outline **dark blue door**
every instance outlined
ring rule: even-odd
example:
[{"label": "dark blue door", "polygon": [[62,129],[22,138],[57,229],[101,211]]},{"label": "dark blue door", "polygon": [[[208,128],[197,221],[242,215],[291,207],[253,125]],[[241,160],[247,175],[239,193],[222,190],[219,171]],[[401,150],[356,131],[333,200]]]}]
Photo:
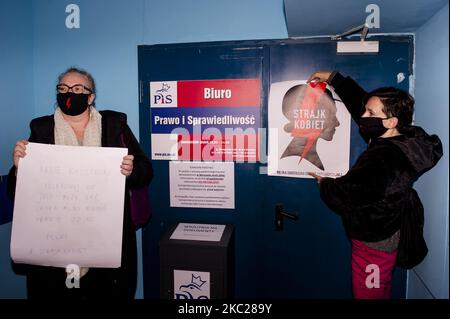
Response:
[{"label": "dark blue door", "polygon": [[[150,224],[143,232],[144,279],[145,297],[159,297],[159,272],[158,241],[170,225],[179,222],[229,223],[235,225],[235,241],[236,275],[235,288],[237,297],[250,297],[255,295],[263,270],[255,261],[261,259],[263,247],[259,244],[263,241],[261,216],[262,206],[262,177],[259,173],[259,164],[245,163],[235,165],[235,183],[236,209],[175,208],[169,206],[169,161],[153,161],[155,178],[151,185],[151,198],[154,215]],[[264,47],[256,43],[243,47],[241,43],[234,44],[212,43],[212,44],[172,46],[144,46],[139,48],[139,75],[142,88],[142,98],[140,108],[141,143],[148,152],[150,145],[150,122],[149,81],[157,81],[205,80],[220,79],[243,79],[248,78],[259,79],[262,83]]]},{"label": "dark blue door", "polygon": [[[235,163],[235,210],[214,209],[176,208],[169,206],[169,161],[153,161],[155,177],[151,185],[151,200],[154,214],[150,223],[143,231],[144,283],[145,298],[159,298],[159,263],[158,242],[170,225],[179,222],[229,223],[235,225],[235,298],[351,298],[350,246],[338,216],[332,212],[321,202],[315,182],[307,179],[268,176],[264,174],[267,144],[263,133],[260,146],[260,163]],[[368,90],[381,86],[395,86],[409,90],[409,77],[412,73],[413,42],[411,37],[384,37],[380,39],[380,53],[370,55],[336,55],[336,43],[326,40],[249,41],[172,45],[139,46],[140,116],[140,138],[142,146],[150,157],[150,120],[149,81],[162,81],[255,78],[261,79],[261,127],[267,129],[268,98],[270,83],[282,81],[305,79],[315,70],[336,69],[352,77]],[[282,204],[287,212],[297,212],[300,218],[296,221],[285,219],[283,232],[275,230],[275,211],[277,204]],[[350,165],[366,146],[352,123],[351,136]],[[394,297],[405,297],[406,272],[397,268],[394,277]],[[400,72],[406,78],[398,83]]]},{"label": "dark blue door", "polygon": [[[271,176],[265,176],[264,185],[267,194],[264,198],[264,225],[265,245],[264,252],[265,278],[264,296],[278,298],[351,298],[350,244],[342,227],[340,218],[326,207],[320,199],[316,182],[311,179],[302,179]],[[412,38],[381,38],[380,43],[380,52],[376,54],[337,55],[335,42],[314,40],[306,41],[288,41],[270,46],[269,63],[270,83],[303,79],[307,79],[312,72],[319,70],[338,70],[345,75],[350,75],[368,91],[383,86],[395,86],[409,90],[409,77],[412,73]],[[284,220],[284,231],[278,232],[274,231],[273,215],[277,204],[283,204],[285,211],[298,213],[299,217],[298,221]],[[356,126],[352,123],[351,133],[350,166],[366,146],[360,137]],[[394,275],[394,287],[393,296],[398,298],[405,296],[405,284],[406,272],[398,267]],[[399,84],[397,79],[403,79]]]}]

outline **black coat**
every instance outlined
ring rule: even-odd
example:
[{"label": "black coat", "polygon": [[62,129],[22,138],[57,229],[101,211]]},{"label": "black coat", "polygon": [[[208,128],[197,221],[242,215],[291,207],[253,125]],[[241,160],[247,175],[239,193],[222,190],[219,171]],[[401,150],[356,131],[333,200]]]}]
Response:
[{"label": "black coat", "polygon": [[[398,265],[409,269],[421,262],[427,253],[427,248],[423,237],[424,209],[416,191],[412,187],[414,182],[425,172],[433,167],[438,161],[442,155],[442,144],[436,135],[428,135],[421,127],[412,126],[402,129],[402,135],[389,138],[378,138],[370,141],[366,150],[361,154],[352,168],[344,176],[335,179],[329,178],[323,178],[320,183],[320,194],[325,203],[334,211],[341,215],[346,232],[350,238],[368,242],[375,242],[388,238],[400,229],[400,238],[397,261]],[[357,123],[364,110],[363,102],[367,94],[356,82],[337,73],[333,78],[330,83],[344,103]]]},{"label": "black coat", "polygon": [[[37,266],[28,266],[19,267],[27,276],[28,298],[65,298],[69,297],[90,298],[116,297],[127,298],[133,298],[136,289],[137,267],[137,252],[135,226],[131,220],[129,189],[140,189],[149,184],[153,176],[151,163],[142,150],[127,123],[127,118],[125,114],[112,111],[100,111],[102,118],[102,147],[128,147],[128,154],[134,155],[133,168],[132,174],[126,178],[126,188],[125,192],[122,249],[121,267],[117,269],[91,268],[87,274],[80,280],[80,289],[67,289],[65,285],[65,270],[60,268]],[[54,144],[54,115],[33,119],[30,124],[31,134],[29,138],[30,142],[49,144]],[[16,181],[15,172],[15,167],[11,167],[8,177],[8,191],[11,197],[14,198]]]}]

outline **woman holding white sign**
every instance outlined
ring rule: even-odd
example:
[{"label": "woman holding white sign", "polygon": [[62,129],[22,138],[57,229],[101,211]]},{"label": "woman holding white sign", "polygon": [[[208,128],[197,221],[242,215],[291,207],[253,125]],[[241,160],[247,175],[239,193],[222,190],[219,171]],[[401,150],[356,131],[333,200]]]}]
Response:
[{"label": "woman holding white sign", "polygon": [[[136,287],[137,269],[137,260],[135,226],[131,214],[129,190],[141,189],[147,187],[152,179],[153,173],[151,163],[142,150],[127,123],[125,114],[112,111],[97,111],[94,105],[96,91],[93,77],[86,71],[76,68],[70,68],[59,76],[57,88],[57,107],[53,115],[33,119],[30,124],[31,134],[28,140],[17,141],[13,154],[14,165],[11,169],[8,178],[8,191],[14,199],[17,172],[20,168],[20,159],[26,156],[27,142],[73,146],[122,147],[128,147],[128,155],[124,156],[120,168],[121,173],[126,176],[125,197],[121,254],[121,268],[88,268],[72,269],[78,263],[75,259],[71,269],[33,265],[28,265],[24,267],[27,277],[28,298],[79,298],[84,299],[113,297],[130,299],[134,297]],[[75,275],[79,280],[79,289],[71,289],[68,278]],[[75,282],[74,287],[78,286]]]}]

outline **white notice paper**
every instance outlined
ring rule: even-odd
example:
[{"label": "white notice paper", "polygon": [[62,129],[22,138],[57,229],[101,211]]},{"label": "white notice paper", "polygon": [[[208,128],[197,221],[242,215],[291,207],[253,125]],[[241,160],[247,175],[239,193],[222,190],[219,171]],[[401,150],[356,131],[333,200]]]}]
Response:
[{"label": "white notice paper", "polygon": [[208,208],[231,209],[235,209],[235,203],[234,166],[234,162],[183,162],[171,161],[169,165],[170,183],[170,207],[189,207]]},{"label": "white notice paper", "polygon": [[121,266],[121,255],[125,178],[120,171],[121,159],[128,153],[126,148],[66,146],[29,143],[26,150],[27,155],[19,161],[11,239],[11,256],[14,262],[57,267],[65,267],[69,264],[75,264],[81,267],[101,267],[116,268]]},{"label": "white notice paper", "polygon": [[226,225],[207,224],[181,223],[180,222],[174,231],[169,239],[191,240],[210,241],[220,241]]}]

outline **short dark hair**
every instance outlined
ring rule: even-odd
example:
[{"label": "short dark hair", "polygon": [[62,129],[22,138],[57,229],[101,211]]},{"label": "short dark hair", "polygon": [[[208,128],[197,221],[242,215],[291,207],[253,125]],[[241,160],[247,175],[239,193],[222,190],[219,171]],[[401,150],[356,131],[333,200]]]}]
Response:
[{"label": "short dark hair", "polygon": [[86,77],[90,83],[90,87],[93,94],[97,93],[96,92],[96,87],[95,82],[93,77],[90,73],[83,69],[77,67],[73,67],[73,66],[62,72],[58,77],[58,84],[59,84],[64,76],[70,73],[77,73],[82,75]]},{"label": "short dark hair", "polygon": [[391,87],[382,87],[371,92],[367,94],[364,100],[364,106],[370,98],[375,96],[379,98],[383,104],[383,108],[382,111],[389,117],[396,117],[398,120],[397,128],[400,130],[405,127],[410,125],[413,119],[414,107],[415,100],[409,93],[403,90],[397,88]]}]

